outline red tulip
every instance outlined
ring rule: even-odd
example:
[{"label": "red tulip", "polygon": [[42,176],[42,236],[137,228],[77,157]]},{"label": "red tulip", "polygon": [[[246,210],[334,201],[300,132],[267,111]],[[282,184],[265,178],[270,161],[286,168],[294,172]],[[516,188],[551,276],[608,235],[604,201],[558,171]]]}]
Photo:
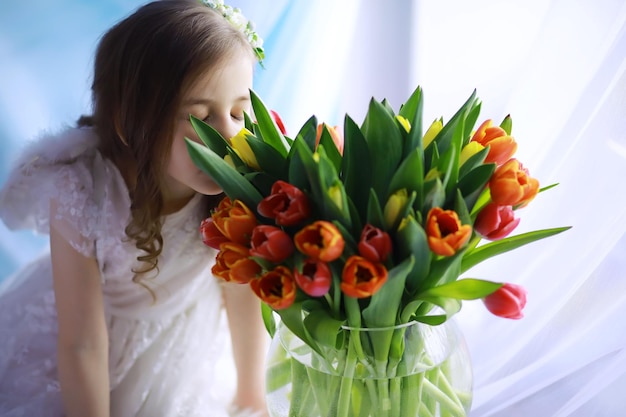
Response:
[{"label": "red tulip", "polygon": [[264,198],[257,206],[257,210],[262,216],[275,219],[276,224],[283,226],[291,226],[296,225],[307,219],[310,215],[310,203],[308,197],[298,188],[282,180],[278,180],[273,184],[270,195]]},{"label": "red tulip", "polygon": [[499,205],[519,206],[522,207],[528,204],[536,195],[539,189],[539,182],[530,176],[528,172],[517,159],[512,158],[500,167],[496,169],[489,182],[490,191],[492,200]]},{"label": "red tulip", "polygon": [[522,311],[525,306],[527,293],[523,287],[515,284],[506,283],[493,293],[485,297],[483,301],[487,309],[496,316],[512,319],[519,319],[523,317]]},{"label": "red tulip", "polygon": [[383,286],[387,279],[388,275],[387,269],[383,265],[379,263],[372,262],[365,258],[355,255],[348,258],[344,266],[342,273],[342,280],[340,288],[345,295],[355,298],[365,298],[373,295]]},{"label": "red tulip", "polygon": [[307,259],[302,266],[302,273],[295,269],[294,274],[294,278],[299,287],[307,294],[314,297],[319,297],[325,295],[329,291],[332,281],[332,273],[328,265],[324,262],[311,259]]},{"label": "red tulip", "polygon": [[250,254],[267,260],[276,263],[280,263],[292,254],[294,250],[294,246],[290,236],[280,228],[268,225],[258,225],[252,232]]},{"label": "red tulip", "polygon": [[299,251],[304,254],[315,260],[320,260],[326,262],[330,262],[335,260],[341,256],[345,245],[345,242],[338,228],[333,224],[327,221],[320,220],[309,225],[300,230],[294,237],[295,244]]},{"label": "red tulip", "polygon": [[254,279],[261,271],[260,265],[250,258],[249,250],[244,246],[231,242],[227,242],[220,245],[220,252],[217,254],[216,261],[212,268],[212,273],[216,276],[228,282],[247,283]]},{"label": "red tulip", "polygon": [[444,210],[439,207],[434,207],[428,212],[426,227],[426,232],[430,249],[437,255],[446,256],[452,256],[470,239],[472,232],[472,227],[469,225],[462,225],[456,212],[452,210]]},{"label": "red tulip", "polygon": [[503,238],[510,234],[517,226],[520,222],[520,218],[515,218],[512,206],[501,206],[492,202],[485,206],[478,214],[474,224],[474,229],[483,237],[490,240],[498,240]]},{"label": "red tulip", "polygon": [[250,285],[254,293],[264,302],[274,309],[278,310],[286,308],[293,304],[296,294],[296,286],[291,271],[286,267],[281,265],[276,267],[275,269],[264,274],[260,277],[250,282]]},{"label": "red tulip", "polygon": [[392,247],[391,239],[387,233],[369,224],[367,224],[362,231],[361,238],[358,244],[358,250],[360,255],[373,262],[384,262],[391,251]]},{"label": "red tulip", "polygon": [[287,135],[287,131],[286,130],[283,122],[281,118],[277,112],[273,110],[270,110],[270,113],[273,119],[280,131],[283,135]]},{"label": "red tulip", "polygon": [[257,226],[257,221],[254,214],[244,203],[239,200],[232,201],[226,196],[220,203],[216,211],[211,215],[215,226],[227,239],[242,245],[248,245],[252,231]]},{"label": "red tulip", "polygon": [[204,219],[201,223],[200,228],[200,232],[203,243],[210,247],[215,249],[219,249],[219,244],[231,241],[223,235],[217,228],[214,223],[212,217]]},{"label": "red tulip", "polygon": [[498,126],[492,126],[492,120],[488,119],[480,125],[480,126],[473,136],[471,140],[479,143],[485,147],[489,146],[489,151],[485,161],[487,163],[496,163],[498,166],[501,165],[511,158],[517,149],[517,144],[512,136],[508,135],[506,131]]}]

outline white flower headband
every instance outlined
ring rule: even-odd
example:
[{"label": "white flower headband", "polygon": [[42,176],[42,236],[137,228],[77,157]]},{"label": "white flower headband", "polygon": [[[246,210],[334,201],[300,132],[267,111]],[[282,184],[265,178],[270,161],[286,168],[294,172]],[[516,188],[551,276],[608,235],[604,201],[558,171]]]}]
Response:
[{"label": "white flower headband", "polygon": [[245,35],[252,47],[258,60],[261,65],[265,55],[263,46],[263,40],[254,30],[254,23],[244,16],[239,8],[234,8],[225,4],[223,0],[199,0],[205,5],[215,10],[223,16],[228,22]]}]

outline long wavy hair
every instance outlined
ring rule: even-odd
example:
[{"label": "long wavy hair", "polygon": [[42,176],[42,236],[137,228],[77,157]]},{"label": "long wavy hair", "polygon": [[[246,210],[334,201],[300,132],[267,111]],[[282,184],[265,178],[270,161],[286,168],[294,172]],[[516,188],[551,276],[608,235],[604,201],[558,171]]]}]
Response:
[{"label": "long wavy hair", "polygon": [[[135,272],[134,281],[139,281],[137,277],[157,268],[163,245],[161,217],[164,204],[160,184],[172,143],[176,115],[185,92],[200,75],[209,71],[234,53],[248,50],[253,57],[253,49],[243,34],[211,8],[193,0],[162,0],[148,3],[114,26],[102,37],[96,50],[92,88],[93,115],[80,117],[78,126],[93,126],[100,139],[99,149],[103,156],[110,159],[118,167],[128,186],[131,203],[131,219],[124,232],[144,254],[136,258],[146,266]],[[216,204],[214,197],[209,204]]]}]

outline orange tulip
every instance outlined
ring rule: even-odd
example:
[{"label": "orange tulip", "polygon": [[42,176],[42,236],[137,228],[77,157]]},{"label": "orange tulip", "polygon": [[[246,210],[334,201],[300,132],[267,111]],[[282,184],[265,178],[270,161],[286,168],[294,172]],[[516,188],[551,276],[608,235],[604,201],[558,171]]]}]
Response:
[{"label": "orange tulip", "polygon": [[220,245],[220,251],[216,257],[216,261],[212,268],[212,271],[214,275],[228,282],[243,283],[248,283],[258,275],[261,271],[260,265],[250,258],[249,250],[244,246],[231,242],[227,242]]},{"label": "orange tulip", "polygon": [[518,160],[512,158],[496,170],[490,180],[489,185],[492,199],[497,205],[506,206],[522,207],[528,204],[536,195],[539,189],[539,181],[529,176],[528,170],[524,168]]},{"label": "orange tulip", "polygon": [[498,126],[492,126],[492,120],[488,119],[481,124],[473,136],[470,142],[476,142],[485,147],[489,146],[489,151],[485,161],[487,163],[495,163],[500,166],[511,158],[517,149],[517,144],[512,136],[508,135],[505,130]]},{"label": "orange tulip", "polygon": [[341,256],[345,245],[345,242],[338,228],[333,224],[327,221],[319,220],[305,227],[295,234],[294,241],[298,250],[304,254],[315,260],[320,260],[326,262],[330,262],[335,260]]},{"label": "orange tulip", "polygon": [[254,293],[264,302],[274,309],[278,310],[286,308],[293,304],[296,294],[296,285],[291,270],[287,267],[280,265],[271,271],[267,272],[257,279],[250,281],[250,285]]},{"label": "orange tulip", "polygon": [[232,201],[226,196],[220,203],[212,216],[215,227],[229,240],[242,245],[248,245],[251,237],[252,231],[257,225],[257,221],[254,214],[244,203],[239,200]]},{"label": "orange tulip", "polygon": [[383,286],[387,279],[388,275],[388,271],[382,264],[372,262],[363,257],[354,255],[348,258],[344,266],[342,273],[342,281],[340,287],[344,294],[350,297],[357,298],[364,298],[372,296]]},{"label": "orange tulip", "polygon": [[332,139],[340,154],[343,154],[344,141],[343,137],[340,132],[338,126],[332,127],[329,124],[321,123],[317,125],[316,138],[315,146],[317,147],[321,138],[324,125],[330,134]]},{"label": "orange tulip", "polygon": [[437,255],[446,256],[452,256],[470,239],[472,232],[472,227],[469,225],[462,225],[456,212],[452,210],[444,210],[439,207],[434,207],[428,212],[426,227],[426,232],[430,249]]}]

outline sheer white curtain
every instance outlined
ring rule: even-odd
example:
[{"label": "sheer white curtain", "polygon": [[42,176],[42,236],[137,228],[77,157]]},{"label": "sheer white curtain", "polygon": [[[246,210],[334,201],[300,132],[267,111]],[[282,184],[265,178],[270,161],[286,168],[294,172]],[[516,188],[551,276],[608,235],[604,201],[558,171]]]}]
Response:
[{"label": "sheer white curtain", "polygon": [[[522,220],[516,232],[565,225],[574,226],[570,231],[489,261],[469,272],[467,276],[520,283],[530,291],[524,320],[513,321],[492,317],[479,302],[466,302],[458,317],[471,351],[475,373],[475,395],[472,417],[558,416],[615,416],[623,414],[626,388],[626,190],[623,182],[626,174],[626,3],[622,0],[533,0],[504,2],[496,0],[396,0],[389,2],[370,0],[241,0],[232,2],[254,20],[267,45],[266,69],[256,72],[256,90],[268,105],[281,113],[289,131],[294,133],[312,113],[332,124],[340,124],[346,111],[358,122],[363,118],[370,97],[387,98],[396,108],[419,83],[425,89],[425,121],[440,117],[449,118],[475,88],[483,102],[482,117],[498,120],[510,112],[514,123],[513,132],[519,144],[518,157],[544,185],[557,182],[561,185],[541,195],[519,213]],[[30,56],[11,39],[10,17],[27,8],[17,3],[0,6],[0,56],[4,64],[0,69],[0,101],[6,122],[1,143],[4,163],[13,155],[25,135],[64,122],[70,123],[84,108],[94,28],[82,27],[90,41],[75,42],[61,51],[52,37]],[[14,269],[33,252],[15,249],[15,235],[0,228],[2,271]],[[79,8],[95,19],[105,3],[67,0],[47,10],[61,20],[63,13]],[[100,24],[98,32],[140,3],[120,1]],[[79,81],[46,72],[69,64],[68,54],[73,53]],[[23,47],[35,42],[31,32],[24,32]],[[21,67],[34,76],[27,81]],[[42,12],[40,20],[55,21]],[[43,66],[48,59],[56,64]]]}]

